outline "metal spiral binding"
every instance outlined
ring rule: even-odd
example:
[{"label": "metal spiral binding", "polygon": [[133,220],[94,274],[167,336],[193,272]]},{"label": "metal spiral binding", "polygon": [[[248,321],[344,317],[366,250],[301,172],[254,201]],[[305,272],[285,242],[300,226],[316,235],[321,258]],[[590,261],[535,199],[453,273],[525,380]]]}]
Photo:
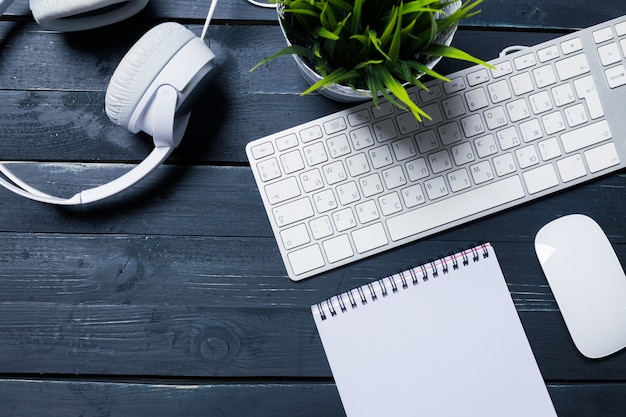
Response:
[{"label": "metal spiral binding", "polygon": [[489,245],[482,243],[467,249],[431,260],[425,263],[407,269],[339,294],[314,305],[314,314],[318,314],[322,321],[338,315],[379,300],[397,292],[416,286],[420,283],[428,283],[431,277],[435,279],[442,275],[448,274],[455,270],[469,265],[489,256]]}]

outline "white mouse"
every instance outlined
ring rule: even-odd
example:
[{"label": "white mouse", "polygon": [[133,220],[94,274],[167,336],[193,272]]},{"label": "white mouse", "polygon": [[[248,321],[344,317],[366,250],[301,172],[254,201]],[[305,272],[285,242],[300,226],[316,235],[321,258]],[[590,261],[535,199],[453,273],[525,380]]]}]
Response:
[{"label": "white mouse", "polygon": [[547,224],[538,233],[535,239],[535,249],[539,260],[571,336],[578,350],[587,357],[595,359],[615,353],[626,346],[626,277],[613,248],[599,225],[589,217],[577,214],[562,217]]}]

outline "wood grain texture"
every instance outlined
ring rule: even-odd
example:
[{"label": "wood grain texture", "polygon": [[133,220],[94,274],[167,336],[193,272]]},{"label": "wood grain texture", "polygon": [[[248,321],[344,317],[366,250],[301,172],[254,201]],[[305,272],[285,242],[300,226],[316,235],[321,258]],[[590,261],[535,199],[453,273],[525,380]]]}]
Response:
[{"label": "wood grain texture", "polygon": [[[533,251],[533,238],[542,225],[566,213],[581,212],[595,218],[606,231],[621,260],[626,260],[626,223],[623,215],[626,174],[618,173],[519,207],[473,222],[298,283],[288,280],[245,155],[244,146],[251,140],[345,108],[316,94],[300,97],[306,86],[290,57],[282,58],[249,73],[252,66],[284,45],[274,11],[252,7],[244,0],[221,0],[207,38],[219,61],[220,71],[196,108],[182,144],[159,170],[126,193],[87,207],[59,208],[38,204],[0,190],[0,416],[61,416],[322,416],[345,416],[309,308],[311,304],[393,272],[483,240],[494,244],[514,301],[560,417],[623,416],[626,409],[626,354],[622,352],[600,361],[587,360],[576,351]],[[67,195],[105,182],[130,169],[151,150],[150,137],[133,134],[109,121],[102,108],[109,79],[128,48],[147,30],[163,20],[177,20],[199,35],[209,2],[197,0],[154,0],[138,15],[114,27],[74,34],[44,31],[32,22],[26,2],[16,2],[0,20],[0,159],[20,162],[13,167],[27,182],[53,193]],[[581,0],[484,0],[482,13],[463,23],[453,45],[488,60],[510,44],[534,44],[626,13],[626,4],[620,0],[608,0],[596,8]],[[438,68],[445,74],[465,67],[461,63],[443,60]]]},{"label": "wood grain texture", "polygon": [[[16,417],[41,417],[53,415],[74,415],[98,417],[139,417],[172,416],[200,417],[209,416],[221,417],[240,416],[270,417],[283,416],[306,417],[345,417],[335,386],[331,383],[286,383],[262,381],[252,384],[235,382],[221,383],[199,382],[193,385],[182,382],[120,383],[62,380],[10,380],[0,381],[0,403],[7,414]],[[626,384],[613,384],[608,387],[603,384],[548,384],[550,396],[555,399],[559,417],[582,415],[589,417],[622,417],[624,408],[623,399],[626,388]],[[29,398],[31,406],[26,406],[22,398]],[[102,398],[109,399],[105,403]]]}]

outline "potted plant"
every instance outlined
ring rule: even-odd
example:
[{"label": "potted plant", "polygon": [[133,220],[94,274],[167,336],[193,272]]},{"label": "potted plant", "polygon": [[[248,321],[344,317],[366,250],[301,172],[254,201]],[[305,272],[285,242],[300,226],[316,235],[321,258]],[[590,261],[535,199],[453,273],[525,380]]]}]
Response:
[{"label": "potted plant", "polygon": [[361,101],[371,98],[378,106],[378,97],[382,96],[398,107],[412,112],[418,120],[429,116],[411,100],[406,88],[415,85],[426,88],[420,79],[424,74],[444,80],[448,79],[432,69],[437,61],[443,57],[465,60],[479,64],[489,64],[449,45],[460,21],[479,12],[476,8],[483,0],[274,0],[277,4],[279,22],[287,42],[286,47],[261,61],[252,70],[282,55],[293,55],[303,75],[311,85],[302,95],[317,91],[329,97],[343,101]]}]

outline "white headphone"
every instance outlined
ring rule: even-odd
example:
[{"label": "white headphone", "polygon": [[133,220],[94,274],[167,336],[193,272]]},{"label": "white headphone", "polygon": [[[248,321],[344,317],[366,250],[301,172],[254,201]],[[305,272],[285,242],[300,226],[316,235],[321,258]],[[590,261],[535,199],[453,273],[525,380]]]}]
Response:
[{"label": "white headphone", "polygon": [[[180,143],[188,123],[193,101],[211,79],[216,69],[215,56],[203,39],[217,1],[212,0],[202,36],[198,37],[182,25],[172,22],[162,23],[148,31],[126,54],[113,74],[106,92],[105,103],[106,114],[116,124],[124,126],[134,133],[145,132],[153,137],[154,149],[144,160],[127,173],[109,183],[82,191],[69,198],[56,197],[38,190],[22,181],[8,169],[5,162],[0,162],[0,171],[7,179],[0,177],[0,185],[17,194],[36,201],[60,205],[86,204],[107,198],[128,188],[156,169]],[[137,13],[145,7],[149,0],[30,0],[30,7],[34,18],[43,28],[60,31],[73,31],[90,29],[118,22]],[[0,0],[0,15],[4,12],[14,0]]]}]

